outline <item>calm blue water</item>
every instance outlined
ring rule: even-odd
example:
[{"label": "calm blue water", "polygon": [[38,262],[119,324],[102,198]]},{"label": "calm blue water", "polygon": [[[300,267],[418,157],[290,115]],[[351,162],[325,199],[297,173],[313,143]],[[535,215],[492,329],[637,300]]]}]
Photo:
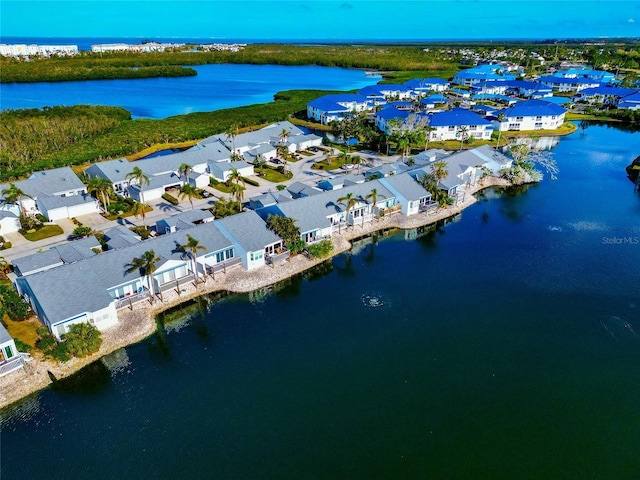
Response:
[{"label": "calm blue water", "polygon": [[[3,413],[1,456],[3,478],[246,478],[589,479],[636,479],[640,477],[640,269],[640,245],[632,241],[640,235],[640,199],[622,170],[640,151],[640,135],[598,125],[562,139],[553,151],[561,169],[559,178],[511,194],[490,191],[455,222],[428,232],[403,232],[360,246],[354,254],[338,256],[318,270],[290,280],[269,295],[238,295],[200,305],[162,316],[167,329],[103,362]],[[383,306],[365,306],[362,296],[379,298]],[[607,239],[631,238],[632,243],[613,243]]]},{"label": "calm blue water", "polygon": [[86,104],[120,106],[132,112],[133,117],[159,118],[195,112],[210,111],[272,101],[275,92],[292,89],[349,90],[375,84],[377,80],[365,76],[364,71],[328,67],[306,66],[247,65],[220,64],[190,67],[198,70],[198,75],[193,77],[67,82],[47,82],[27,84],[0,84],[0,105],[1,109],[39,108],[45,106]]}]

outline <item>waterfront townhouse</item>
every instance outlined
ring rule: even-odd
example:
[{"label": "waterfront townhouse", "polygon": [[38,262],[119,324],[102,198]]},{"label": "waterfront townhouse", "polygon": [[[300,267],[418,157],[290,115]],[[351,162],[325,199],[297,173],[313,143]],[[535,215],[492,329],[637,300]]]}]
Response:
[{"label": "waterfront townhouse", "polygon": [[[117,310],[131,305],[136,302],[152,298],[150,292],[161,298],[163,293],[172,288],[179,292],[184,284],[194,281],[196,269],[202,278],[205,274],[213,274],[242,263],[235,253],[237,246],[212,222],[105,252],[78,261],[17,278],[15,282],[18,291],[28,300],[42,322],[58,338],[69,330],[73,324],[89,322],[101,331],[118,323]],[[142,258],[147,251],[153,251],[156,257],[155,270],[149,277],[139,270],[131,270],[134,258]],[[179,247],[188,243],[187,233],[198,240],[205,250],[194,260]]]},{"label": "waterfront townhouse", "polygon": [[427,95],[432,92],[440,93],[449,89],[450,85],[449,81],[439,78],[418,78],[407,81],[404,85],[408,87],[418,96],[422,96]]},{"label": "waterfront townhouse", "polygon": [[486,64],[468,69],[462,70],[455,75],[453,79],[453,83],[464,86],[471,86],[480,83],[490,81],[495,81],[500,82],[513,80],[517,79],[515,75],[505,70],[502,66],[493,64]]},{"label": "waterfront townhouse", "polygon": [[433,196],[408,173],[404,173],[378,179],[379,183],[391,192],[395,198],[396,205],[400,206],[400,211],[404,216],[409,216],[435,208],[436,204],[431,200]]},{"label": "waterfront townhouse", "polygon": [[[51,221],[99,212],[98,202],[88,194],[85,185],[69,167],[64,167],[55,169],[37,172],[33,174],[26,180],[11,182],[26,195],[22,196],[21,205],[16,205],[28,214],[42,214]],[[5,206],[1,209],[11,211],[15,214],[15,208],[9,208],[2,192],[9,188],[11,183],[0,184],[0,196],[5,202]]]},{"label": "waterfront townhouse", "polygon": [[[446,164],[447,176],[440,180],[439,188],[447,193],[454,200],[461,199],[469,186],[475,185],[485,174],[499,176],[502,170],[510,168],[512,164],[512,159],[486,145],[454,153],[450,155],[438,155],[437,151],[432,154],[433,160],[441,160]],[[418,182],[425,176],[431,174],[431,166],[427,164],[418,169],[409,171],[408,174]]]},{"label": "waterfront townhouse", "polygon": [[[541,100],[526,100],[515,104],[515,105],[500,112],[494,112],[495,119],[492,124],[496,130],[507,131],[540,130],[543,129],[553,130],[561,126],[564,122],[566,109],[559,105]],[[501,114],[505,115],[505,120],[501,122],[496,117]]]},{"label": "waterfront townhouse", "polygon": [[461,108],[454,108],[448,111],[438,112],[429,115],[430,136],[430,140],[460,140],[463,134],[468,136],[472,136],[476,139],[486,140],[491,138],[493,130],[492,123],[470,110]]},{"label": "waterfront townhouse", "polygon": [[620,99],[617,104],[617,108],[624,109],[636,110],[640,109],[640,91],[635,93],[628,95]]},{"label": "waterfront townhouse", "polygon": [[0,322],[0,377],[1,377],[23,367],[23,361],[22,354],[17,350],[14,339],[10,335],[4,326]]},{"label": "waterfront townhouse", "polygon": [[338,232],[343,228],[372,221],[375,217],[390,209],[396,209],[396,199],[392,192],[378,181],[374,180],[360,184],[345,186],[341,189],[328,191],[319,195],[313,195],[259,209],[257,213],[266,221],[269,215],[278,215],[294,219],[300,230],[301,238],[308,243],[318,242],[326,238],[330,238],[333,232]]},{"label": "waterfront townhouse", "polygon": [[586,78],[561,77],[552,75],[548,76],[541,76],[536,81],[551,88],[555,91],[560,92],[578,92],[587,88],[594,88],[600,86],[601,82]]},{"label": "waterfront townhouse", "polygon": [[365,96],[357,94],[335,94],[331,95],[326,95],[313,100],[307,104],[307,117],[326,125],[335,120],[339,121],[349,114],[368,111],[373,109],[373,102]]},{"label": "waterfront townhouse", "polygon": [[241,261],[244,268],[250,270],[269,264],[275,264],[287,259],[289,254],[282,241],[275,233],[268,228],[264,220],[253,210],[248,211],[215,221],[217,228],[233,243],[236,255]]}]

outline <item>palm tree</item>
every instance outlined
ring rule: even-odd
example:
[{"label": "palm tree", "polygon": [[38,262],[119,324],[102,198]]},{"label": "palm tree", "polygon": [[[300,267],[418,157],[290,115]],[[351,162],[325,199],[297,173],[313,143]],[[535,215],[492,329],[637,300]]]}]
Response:
[{"label": "palm tree", "polygon": [[125,175],[125,178],[129,180],[130,182],[135,181],[140,187],[140,199],[144,202],[143,184],[149,185],[150,183],[149,177],[137,166],[132,169],[132,171]]},{"label": "palm tree", "polygon": [[185,163],[183,163],[178,167],[178,171],[179,171],[181,175],[183,175],[185,179],[185,183],[188,183],[188,174],[193,170],[192,166]]},{"label": "palm tree", "polygon": [[365,197],[366,200],[371,199],[372,201],[372,205],[375,207],[377,205],[378,197],[387,198],[383,195],[378,193],[377,189],[373,188],[369,194]]},{"label": "palm tree", "polygon": [[232,153],[236,153],[235,148],[235,141],[237,134],[238,127],[234,123],[227,128],[227,129],[225,133],[227,142],[229,140],[233,141],[232,142]]},{"label": "palm tree", "polygon": [[190,257],[193,263],[192,268],[194,272],[195,279],[195,283],[198,284],[198,280],[197,257],[198,251],[206,251],[206,247],[199,244],[199,240],[195,239],[195,238],[188,234],[187,235],[187,242],[185,245],[181,245],[177,248],[183,252]]},{"label": "palm tree", "polygon": [[141,257],[134,257],[128,266],[127,273],[131,273],[138,270],[147,277],[151,298],[153,299],[155,295],[153,274],[157,268],[156,263],[162,260],[157,256],[153,250],[149,250],[144,252]]},{"label": "palm tree", "polygon": [[26,213],[25,209],[22,203],[22,197],[34,198],[27,194],[14,184],[12,182],[6,189],[2,190],[2,194],[4,197],[6,202],[11,203],[18,203],[19,207],[22,214],[25,215]]},{"label": "palm tree", "polygon": [[365,198],[367,200],[371,199],[372,207],[372,214],[377,205],[378,197],[387,198],[383,195],[378,193],[377,189],[373,188],[371,191]]},{"label": "palm tree", "polygon": [[264,166],[266,162],[265,156],[261,153],[258,153],[256,156],[254,164],[254,166],[260,168],[264,167]]},{"label": "palm tree", "polygon": [[286,146],[287,141],[290,135],[290,132],[286,129],[284,127],[279,135],[279,140],[281,145]]},{"label": "palm tree", "polygon": [[245,183],[245,182],[243,178],[240,174],[238,170],[234,168],[232,168],[230,173],[226,181],[226,185],[230,186],[234,183],[238,184],[242,183],[244,187]]},{"label": "palm tree", "polygon": [[342,197],[337,199],[337,203],[342,203],[346,205],[346,218],[348,223],[349,213],[352,208],[359,203],[359,201],[351,192]]},{"label": "palm tree", "polygon": [[140,215],[142,216],[144,229],[145,227],[146,229],[146,211],[145,213],[146,205],[143,203],[138,201],[134,201],[133,205],[131,207],[131,211],[136,217],[136,218]]},{"label": "palm tree", "polygon": [[430,139],[430,135],[432,131],[436,130],[436,128],[429,125],[426,125],[425,128],[425,152],[428,148],[428,144]]},{"label": "palm tree", "polygon": [[497,149],[499,146],[501,135],[501,125],[506,119],[507,118],[505,114],[504,113],[500,113],[499,115],[498,113],[497,119],[499,123],[498,134],[498,138],[496,146]]},{"label": "palm tree", "polygon": [[188,183],[186,183],[180,187],[180,199],[188,198],[193,211],[194,207],[193,202],[193,198],[197,196],[197,191],[198,189],[194,186]]},{"label": "palm tree", "polygon": [[244,196],[244,188],[242,187],[237,183],[233,183],[230,187],[230,191],[232,195],[236,200],[238,204],[238,207],[239,211],[242,211],[242,203]]},{"label": "palm tree", "polygon": [[448,168],[448,164],[443,160],[434,162],[431,166],[432,174],[435,179],[439,182],[447,177],[449,173]]},{"label": "palm tree", "polygon": [[112,183],[108,180],[104,178],[100,177],[94,177],[89,180],[87,187],[89,194],[94,195],[99,195],[101,199],[104,209],[106,210],[110,204],[110,195],[113,191],[113,187]]},{"label": "palm tree", "polygon": [[464,141],[468,138],[468,127],[464,126],[460,126],[458,132],[459,130],[460,138],[460,147],[459,149],[461,152]]}]

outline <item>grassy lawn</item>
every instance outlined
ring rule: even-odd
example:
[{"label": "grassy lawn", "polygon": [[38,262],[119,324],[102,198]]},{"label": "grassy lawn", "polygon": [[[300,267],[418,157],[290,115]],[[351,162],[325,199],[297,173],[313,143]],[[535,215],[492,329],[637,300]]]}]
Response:
[{"label": "grassy lawn", "polygon": [[[132,210],[126,210],[128,211],[124,211],[120,214],[107,214],[109,215],[102,214],[103,217],[111,221],[116,220],[119,218],[123,218],[133,216],[134,214]],[[145,213],[152,211],[154,209],[150,205],[146,205],[144,209]],[[137,215],[141,217],[141,214]]]},{"label": "grassy lawn", "polygon": [[576,125],[570,122],[566,121],[563,125],[556,129],[550,130],[534,130],[530,131],[508,132],[503,132],[503,136],[506,136],[510,138],[523,137],[530,137],[553,136],[561,136],[571,134],[579,128]]},{"label": "grassy lawn", "polygon": [[27,240],[32,241],[36,241],[55,236],[63,234],[63,230],[60,226],[53,224],[55,225],[45,225],[38,229],[34,232],[30,233],[24,233],[23,235]]},{"label": "grassy lawn", "polygon": [[[230,194],[231,192],[231,187],[226,185],[224,182],[218,182],[218,183],[214,185],[210,185],[213,186],[211,187],[223,193]],[[242,190],[245,190],[245,187],[242,187],[242,185],[240,186]]]},{"label": "grassy lawn", "polygon": [[592,120],[600,121],[615,122],[619,121],[619,120],[609,117],[603,114],[590,114],[574,113],[570,112],[565,115],[565,119],[569,121]]},{"label": "grassy lawn", "polygon": [[42,325],[35,316],[34,316],[22,321],[16,321],[12,320],[7,316],[5,314],[4,322],[10,335],[14,338],[16,338],[34,347],[38,337],[36,333],[37,328],[41,327]]},{"label": "grassy lawn", "polygon": [[316,170],[335,170],[341,168],[346,162],[342,159],[338,157],[328,157],[327,159],[316,162],[312,164],[311,169]]},{"label": "grassy lawn", "polygon": [[291,172],[287,172],[286,174],[282,174],[276,170],[269,167],[259,167],[254,169],[255,173],[262,179],[272,182],[277,183],[283,182],[288,180],[292,178]]}]

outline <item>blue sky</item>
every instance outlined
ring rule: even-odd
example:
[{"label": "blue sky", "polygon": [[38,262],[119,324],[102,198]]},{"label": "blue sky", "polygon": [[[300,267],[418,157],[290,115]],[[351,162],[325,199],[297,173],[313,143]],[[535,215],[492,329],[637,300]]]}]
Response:
[{"label": "blue sky", "polygon": [[0,0],[0,32],[3,37],[83,37],[206,38],[260,40],[344,40],[361,39],[376,40],[393,39],[398,40],[544,38],[640,37],[640,0],[408,0],[385,1],[357,0],[251,0],[199,0],[169,1],[147,0]]}]

